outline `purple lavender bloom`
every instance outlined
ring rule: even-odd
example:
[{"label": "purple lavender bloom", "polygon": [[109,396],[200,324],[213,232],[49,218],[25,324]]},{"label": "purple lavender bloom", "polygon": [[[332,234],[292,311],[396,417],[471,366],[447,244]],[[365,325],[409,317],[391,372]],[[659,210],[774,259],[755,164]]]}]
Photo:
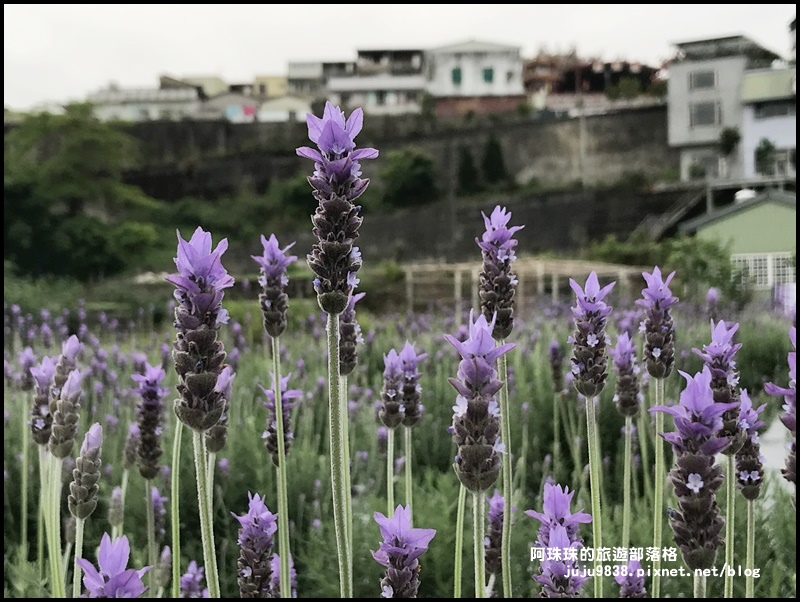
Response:
[{"label": "purple lavender bloom", "polygon": [[221,264],[221,257],[227,248],[227,239],[223,239],[213,251],[211,234],[198,227],[188,243],[178,235],[178,248],[175,262],[179,273],[168,276],[167,280],[176,286],[174,294],[177,305],[175,309],[175,324],[178,331],[174,346],[173,357],[179,378],[178,389],[179,397],[175,402],[175,412],[179,419],[192,429],[203,432],[216,425],[225,409],[225,399],[215,387],[225,359],[224,345],[217,338],[219,326],[228,322],[228,313],[221,306],[225,289],[233,286],[234,281]]},{"label": "purple lavender bloom", "polygon": [[142,577],[152,567],[145,567],[141,569],[127,569],[130,553],[130,547],[127,537],[123,536],[112,541],[107,532],[103,534],[98,553],[98,569],[87,560],[83,558],[77,558],[76,562],[84,572],[83,582],[88,598],[138,598],[147,591],[142,581]]},{"label": "purple lavender bloom", "polygon": [[576,295],[577,303],[572,309],[576,330],[571,340],[573,344],[573,353],[571,370],[575,377],[574,384],[579,393],[590,398],[599,394],[604,388],[607,375],[606,367],[607,363],[606,346],[608,341],[605,329],[607,318],[613,308],[602,301],[614,287],[614,282],[601,289],[595,272],[590,272],[583,289],[575,280],[570,279],[570,285]]},{"label": "purple lavender bloom", "polygon": [[155,569],[156,573],[156,581],[160,588],[161,587],[166,588],[170,581],[171,580],[172,558],[171,550],[169,546],[164,546],[161,553]]},{"label": "purple lavender bloom", "polygon": [[123,466],[124,470],[129,470],[138,463],[138,450],[140,443],[140,430],[137,423],[131,423],[129,426],[123,453]]},{"label": "purple lavender bloom", "polygon": [[187,572],[182,575],[180,579],[180,598],[210,598],[208,589],[203,587],[204,572],[204,568],[197,565],[196,561],[191,560],[187,568]]},{"label": "purple lavender bloom", "polygon": [[[272,575],[270,589],[272,598],[280,598],[280,565],[281,561],[280,557],[277,553],[272,555]],[[297,598],[297,575],[294,564],[293,558],[290,554],[289,558],[290,570],[290,585],[292,598]]]},{"label": "purple lavender bloom", "polygon": [[724,544],[719,535],[724,525],[716,500],[716,493],[723,479],[721,466],[715,464],[715,455],[729,446],[729,438],[719,435],[725,412],[738,407],[738,403],[715,403],[711,387],[712,377],[709,368],[705,368],[693,377],[683,372],[679,372],[688,383],[680,396],[679,404],[674,406],[655,406],[649,411],[667,413],[673,416],[676,431],[658,434],[671,444],[676,455],[676,464],[669,473],[678,501],[678,509],[669,509],[669,521],[674,533],[674,539],[681,551],[685,564],[692,570],[710,568],[715,561],[717,548]]},{"label": "purple lavender bloom", "polygon": [[375,512],[374,517],[379,526],[383,540],[378,550],[372,552],[373,558],[387,570],[381,582],[382,597],[403,598],[416,598],[419,586],[419,557],[425,552],[436,533],[435,529],[412,528],[410,509],[398,505],[392,518],[388,518],[380,512]]},{"label": "purple lavender bloom", "polygon": [[270,512],[259,495],[249,493],[249,508],[246,514],[240,516],[232,514],[240,524],[238,543],[240,547],[240,553],[238,561],[238,582],[241,598],[267,598],[271,587],[272,573],[273,537],[277,531],[277,515]]},{"label": "purple lavender bloom", "polygon": [[403,421],[405,408],[403,404],[403,386],[404,382],[403,363],[395,349],[390,349],[389,353],[384,355],[383,386],[381,392],[382,405],[379,414],[380,421],[388,428],[393,429],[401,425]]},{"label": "purple lavender bloom", "polygon": [[551,372],[553,385],[553,389],[556,393],[560,393],[564,388],[564,380],[562,368],[564,357],[564,353],[558,340],[554,338],[548,346],[548,358],[551,368]]},{"label": "purple lavender bloom", "polygon": [[308,181],[314,190],[313,194],[319,205],[312,218],[314,235],[318,239],[308,257],[308,264],[315,275],[314,284],[320,306],[328,314],[338,314],[344,311],[355,283],[354,276],[361,265],[360,255],[352,252],[362,219],[359,215],[360,208],[352,203],[366,190],[369,180],[360,178],[361,172],[359,160],[376,158],[379,151],[369,148],[356,150],[354,140],[363,126],[363,111],[357,108],[346,121],[342,110],[327,102],[322,119],[312,115],[307,116],[309,139],[318,145],[318,150],[303,146],[296,150],[298,155],[315,161],[315,171]]},{"label": "purple lavender bloom", "polygon": [[124,511],[121,487],[117,486],[113,488],[108,508],[108,518],[109,524],[113,527],[122,526],[124,521]]},{"label": "purple lavender bloom", "polygon": [[485,498],[489,507],[487,515],[488,523],[488,529],[484,543],[484,548],[486,569],[487,573],[498,575],[501,573],[502,565],[502,535],[504,511],[504,499],[499,491],[495,489],[493,496]]},{"label": "purple lavender bloom", "polygon": [[[538,575],[534,575],[533,579],[542,586],[540,597],[547,598],[579,598],[580,589],[588,579],[588,576],[582,576],[577,559],[577,550],[582,547],[582,543],[572,540],[567,533],[567,528],[557,524],[552,529],[549,536],[550,542],[546,549],[558,549],[559,553],[550,554],[546,552]],[[568,549],[574,549],[576,553],[569,555],[563,553]]]},{"label": "purple lavender bloom", "polygon": [[134,374],[130,377],[138,384],[136,391],[140,397],[140,401],[137,406],[137,415],[140,437],[140,442],[138,448],[138,465],[140,473],[144,479],[154,479],[158,474],[160,469],[159,460],[163,452],[160,446],[164,423],[164,414],[165,406],[163,399],[170,392],[167,387],[161,385],[166,374],[162,366],[152,366],[145,361],[144,374]]},{"label": "purple lavender bloom", "polygon": [[155,523],[154,530],[156,541],[159,545],[163,541],[166,534],[165,528],[166,524],[166,503],[168,502],[168,498],[161,495],[157,487],[153,486],[151,489],[152,503]]},{"label": "purple lavender bloom", "polygon": [[724,321],[720,320],[716,325],[711,321],[711,343],[703,346],[703,350],[693,349],[694,353],[701,357],[711,373],[711,385],[715,402],[723,404],[734,404],[723,416],[723,425],[719,435],[729,439],[730,445],[722,452],[727,455],[734,455],[744,443],[745,435],[739,427],[739,398],[738,389],[739,375],[736,369],[735,355],[742,345],[733,343],[733,338],[739,327],[738,323],[731,323],[729,328]]},{"label": "purple lavender bloom", "polygon": [[75,518],[82,519],[88,518],[96,508],[99,488],[97,484],[100,477],[101,460],[100,456],[103,439],[102,428],[99,423],[94,423],[87,432],[82,445],[72,473],[73,479],[69,487],[68,505],[70,512]]},{"label": "purple lavender bloom", "polygon": [[671,307],[679,300],[670,292],[669,285],[676,272],[671,273],[663,281],[660,268],[655,265],[652,274],[643,271],[642,275],[648,285],[642,292],[643,298],[636,301],[637,305],[642,306],[646,312],[646,316],[640,327],[640,331],[644,334],[645,344],[643,354],[644,363],[648,373],[654,378],[661,379],[665,378],[671,374],[674,364],[675,333],[673,320],[671,314]]},{"label": "purple lavender bloom", "polygon": [[558,526],[563,527],[570,542],[582,544],[583,540],[578,534],[579,525],[583,523],[590,523],[592,519],[591,515],[580,511],[572,513],[571,508],[571,502],[575,492],[558,484],[546,483],[544,487],[543,500],[543,513],[535,510],[526,510],[525,514],[537,520],[541,523],[537,536],[536,547],[555,547],[551,538],[552,530]]},{"label": "purple lavender bloom", "polygon": [[454,468],[460,480],[472,492],[482,492],[492,486],[498,477],[500,468],[500,454],[506,451],[500,439],[500,411],[495,396],[502,386],[494,367],[496,359],[513,348],[513,343],[496,346],[492,336],[494,321],[488,322],[483,314],[473,321],[473,311],[470,316],[469,338],[463,342],[448,334],[444,338],[453,345],[461,356],[456,377],[448,380],[458,393],[454,410],[453,422],[450,430],[458,449]]},{"label": "purple lavender bloom", "polygon": [[353,291],[348,299],[347,305],[341,315],[339,325],[340,338],[339,353],[339,365],[340,375],[346,376],[352,373],[357,364],[357,344],[364,343],[360,326],[356,320],[355,304],[365,296],[365,293],[354,293]]},{"label": "purple lavender bloom", "polygon": [[624,569],[617,575],[614,578],[617,583],[620,587],[620,598],[646,598],[646,593],[644,579],[645,572],[642,568],[639,560],[631,560]]},{"label": "purple lavender bloom", "polygon": [[288,283],[286,272],[289,265],[297,260],[296,256],[285,254],[295,243],[293,242],[281,249],[277,239],[273,233],[268,240],[262,233],[261,240],[264,253],[260,256],[251,256],[260,266],[259,283],[262,289],[259,299],[265,330],[272,337],[279,337],[287,327],[286,314],[288,306],[288,298],[286,294],[286,287]]},{"label": "purple lavender bloom", "polygon": [[135,351],[131,353],[131,361],[134,371],[140,374],[145,374],[147,369],[147,355],[144,353]]},{"label": "purple lavender bloom", "polygon": [[635,347],[628,333],[622,333],[618,338],[616,347],[610,349],[609,352],[613,360],[613,365],[617,376],[615,387],[614,403],[621,415],[633,417],[638,414],[643,397],[640,391],[639,378],[640,370],[636,362]]},{"label": "purple lavender bloom", "polygon": [[[49,450],[55,457],[63,459],[71,455],[78,429],[78,413],[80,406],[82,376],[80,370],[72,370],[67,376],[60,390],[55,385],[51,390],[51,398],[50,409],[53,414],[53,419],[49,443]],[[59,367],[57,364],[54,382],[58,383],[58,371]],[[60,392],[54,403],[56,391]]]},{"label": "purple lavender bloom", "polygon": [[407,341],[399,354],[403,376],[403,384],[402,388],[403,398],[403,424],[407,427],[413,427],[421,418],[424,407],[421,403],[421,388],[419,381],[421,374],[418,369],[419,362],[427,357],[427,353],[417,354],[413,344]]},{"label": "purple lavender bloom", "polygon": [[36,357],[31,347],[25,347],[19,354],[18,358],[20,366],[20,373],[19,386],[24,392],[33,389],[35,382],[30,370],[36,365]]},{"label": "purple lavender bloom", "polygon": [[38,365],[32,367],[28,370],[33,378],[34,388],[33,405],[32,403],[30,426],[33,440],[40,446],[48,445],[52,427],[52,415],[50,411],[50,390],[56,369],[56,359],[45,356]]},{"label": "purple lavender bloom", "polygon": [[719,290],[715,287],[710,287],[707,292],[706,297],[706,311],[709,319],[713,321],[718,321],[718,308],[720,296]]},{"label": "purple lavender bloom", "polygon": [[213,426],[205,433],[205,437],[207,450],[211,453],[219,453],[225,446],[227,441],[228,425],[228,420],[230,408],[230,400],[232,396],[232,388],[236,373],[229,364],[224,364],[217,377],[217,382],[214,389],[214,393],[223,400],[223,410],[217,423]]},{"label": "purple lavender bloom", "polygon": [[782,395],[785,402],[783,406],[784,412],[780,417],[781,421],[791,434],[792,438],[785,468],[781,470],[784,478],[796,486],[796,327],[791,327],[790,332],[790,339],[794,350],[788,353],[787,360],[789,368],[789,382],[787,388],[783,388],[771,383],[765,384],[765,391],[772,395]]},{"label": "purple lavender bloom", "polygon": [[764,426],[764,422],[760,420],[760,414],[765,409],[766,403],[754,409],[752,402],[746,389],[742,389],[741,394],[741,400],[739,418],[739,425],[745,435],[745,441],[735,457],[736,463],[737,486],[746,499],[753,500],[759,496],[764,477],[762,457],[760,451],[758,429]]},{"label": "purple lavender bloom", "polygon": [[502,340],[509,336],[513,328],[514,299],[518,280],[511,270],[511,265],[516,258],[514,248],[519,242],[511,237],[525,226],[507,227],[512,214],[498,204],[488,217],[482,212],[486,229],[481,240],[475,239],[482,252],[483,268],[480,277],[480,286],[479,290],[483,315],[490,321],[495,315],[493,337],[498,340]]},{"label": "purple lavender bloom", "polygon": [[[275,374],[270,372],[271,382],[271,388],[267,389],[259,385],[267,400],[264,404],[268,411],[268,427],[262,435],[267,449],[271,456],[274,465],[278,467],[278,455],[279,449],[278,444],[275,401]],[[284,433],[284,449],[287,456],[289,452],[293,438],[291,419],[291,411],[303,396],[303,392],[298,389],[288,389],[288,384],[292,373],[280,378],[281,403]]]}]

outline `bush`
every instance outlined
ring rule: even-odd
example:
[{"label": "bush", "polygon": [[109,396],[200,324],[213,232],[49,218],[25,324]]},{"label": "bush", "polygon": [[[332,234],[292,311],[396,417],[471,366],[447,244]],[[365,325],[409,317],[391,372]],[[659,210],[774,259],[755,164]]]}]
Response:
[{"label": "bush", "polygon": [[492,134],[486,142],[482,164],[482,169],[484,178],[487,183],[492,184],[503,183],[508,181],[508,173],[504,161],[502,148],[496,137]]},{"label": "bush", "polygon": [[432,158],[420,150],[408,148],[403,150],[390,151],[387,155],[381,173],[381,181],[383,190],[382,201],[386,206],[395,209],[426,204],[439,199],[439,191],[436,184],[437,178],[435,165]]}]

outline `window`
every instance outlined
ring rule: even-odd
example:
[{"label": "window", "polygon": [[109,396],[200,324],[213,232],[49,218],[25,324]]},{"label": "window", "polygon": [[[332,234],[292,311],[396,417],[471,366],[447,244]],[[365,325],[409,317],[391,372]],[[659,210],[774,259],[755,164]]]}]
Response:
[{"label": "window", "polygon": [[753,284],[754,288],[769,288],[776,284],[791,283],[796,282],[796,273],[792,261],[792,253],[735,254],[730,257],[735,268],[742,272],[743,276]]},{"label": "window", "polygon": [[716,87],[716,71],[697,71],[689,73],[689,86],[690,90],[712,89]]},{"label": "window", "polygon": [[483,81],[491,84],[493,81],[494,72],[493,68],[483,68],[482,73]]},{"label": "window", "polygon": [[452,83],[457,86],[461,84],[462,78],[462,72],[460,67],[456,67],[451,70],[451,75]]},{"label": "window", "polygon": [[791,101],[776,101],[778,102],[758,103],[754,105],[754,115],[756,119],[765,119],[775,117],[790,116],[796,114],[796,104]]},{"label": "window", "polygon": [[690,120],[690,127],[709,126],[719,125],[721,122],[721,111],[719,102],[698,102],[689,104]]},{"label": "window", "polygon": [[514,78],[514,72],[512,71],[508,71],[506,75],[507,82],[512,82]]},{"label": "window", "polygon": [[376,96],[376,103],[378,106],[382,106],[386,104],[386,92],[384,91],[377,91]]},{"label": "window", "polygon": [[266,86],[267,85],[262,83],[260,84],[259,85],[259,94],[263,96],[265,96],[267,92]]},{"label": "window", "polygon": [[756,149],[754,159],[757,173],[761,175],[770,176],[778,175],[781,176],[796,176],[796,148],[781,148],[779,149],[774,149],[762,156],[762,152]]}]

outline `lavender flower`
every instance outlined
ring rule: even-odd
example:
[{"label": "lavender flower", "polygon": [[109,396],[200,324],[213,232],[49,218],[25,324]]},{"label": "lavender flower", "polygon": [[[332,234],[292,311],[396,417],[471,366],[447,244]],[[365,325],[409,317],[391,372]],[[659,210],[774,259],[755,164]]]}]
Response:
[{"label": "lavender flower", "polygon": [[34,392],[30,426],[33,440],[39,445],[43,446],[48,444],[52,428],[52,415],[50,411],[50,390],[56,368],[56,359],[45,356],[38,365],[31,367],[29,371],[34,381]]},{"label": "lavender flower", "polygon": [[[271,598],[280,598],[280,566],[281,561],[280,557],[277,553],[272,555],[272,576],[270,586]],[[293,557],[289,555],[291,591],[292,598],[297,598],[297,574],[294,565]]]},{"label": "lavender flower", "polygon": [[187,572],[180,577],[180,598],[210,598],[208,588],[203,588],[202,584],[204,577],[204,568],[197,565],[196,561],[191,560],[187,568]]},{"label": "lavender flower", "polygon": [[543,497],[543,512],[528,509],[525,514],[537,520],[541,523],[537,536],[536,547],[556,547],[551,538],[551,531],[558,526],[563,527],[570,543],[583,543],[582,539],[578,534],[579,525],[583,523],[590,523],[592,519],[591,515],[580,511],[572,514],[571,507],[571,502],[575,492],[570,492],[568,487],[563,487],[557,484],[545,483]]},{"label": "lavender flower", "polygon": [[164,539],[166,532],[165,528],[166,524],[166,503],[168,502],[168,498],[161,496],[161,495],[157,487],[153,486],[151,489],[152,502],[154,519],[154,529],[155,539],[157,543],[161,543]]},{"label": "lavender flower", "polygon": [[564,390],[564,380],[562,368],[564,353],[557,339],[554,338],[548,347],[548,357],[551,368],[552,381],[553,385],[553,389],[557,394]]},{"label": "lavender flower", "polygon": [[584,289],[571,278],[569,282],[577,297],[577,304],[572,309],[576,329],[571,341],[573,345],[573,353],[571,371],[575,377],[574,382],[577,391],[588,398],[593,398],[603,390],[607,376],[606,366],[607,362],[606,347],[608,340],[605,332],[606,320],[612,309],[603,300],[614,287],[613,282],[601,289],[595,272],[591,272],[586,281]]},{"label": "lavender flower", "polygon": [[475,239],[482,252],[483,267],[480,277],[480,286],[479,290],[482,311],[487,320],[492,320],[495,315],[493,337],[498,340],[502,340],[509,336],[513,328],[514,298],[518,280],[511,270],[511,264],[516,258],[514,248],[519,242],[511,237],[525,226],[516,226],[509,228],[507,224],[511,218],[511,213],[497,204],[489,217],[482,212],[486,229],[481,240]]},{"label": "lavender flower", "polygon": [[457,392],[451,435],[458,448],[454,468],[461,482],[472,492],[483,492],[494,484],[500,472],[500,454],[506,451],[500,439],[500,409],[494,397],[503,384],[498,378],[494,366],[496,359],[513,348],[514,344],[506,344],[495,347],[492,335],[495,320],[488,322],[483,314],[475,320],[471,311],[470,318],[469,338],[463,342],[448,334],[444,338],[455,347],[461,357],[456,378],[449,378],[450,382]]},{"label": "lavender flower", "polygon": [[663,379],[670,375],[674,366],[675,330],[670,308],[679,300],[670,292],[669,285],[676,272],[671,273],[663,281],[660,268],[655,265],[652,274],[643,271],[642,275],[648,286],[642,291],[643,299],[636,300],[636,304],[645,308],[646,316],[640,327],[640,331],[644,334],[645,343],[643,355],[647,372],[654,378]]},{"label": "lavender flower", "polygon": [[309,180],[319,205],[312,219],[317,240],[308,256],[308,264],[315,275],[314,284],[320,306],[328,314],[339,314],[345,309],[354,285],[355,274],[361,266],[360,254],[352,252],[362,219],[359,215],[360,208],[352,203],[366,190],[369,180],[360,178],[361,174],[359,160],[376,158],[379,151],[369,148],[356,150],[354,140],[363,127],[363,112],[357,108],[346,121],[344,113],[328,101],[322,119],[312,115],[307,116],[309,139],[318,145],[318,150],[303,146],[296,150],[298,155],[315,161],[315,170]]},{"label": "lavender flower", "polygon": [[[288,383],[292,373],[280,378],[281,399],[284,436],[284,450],[287,457],[294,437],[291,424],[291,409],[297,405],[303,396],[303,391],[296,389],[288,389]],[[272,381],[271,388],[267,389],[259,385],[267,400],[264,404],[269,413],[267,430],[263,434],[266,447],[271,456],[274,465],[278,467],[278,455],[279,449],[278,444],[275,399],[275,373],[270,373]]]},{"label": "lavender flower", "polygon": [[418,363],[427,357],[426,353],[417,354],[413,344],[407,341],[399,354],[403,376],[402,394],[403,408],[403,424],[407,427],[413,427],[421,418],[424,408],[420,400],[421,388],[419,381],[421,374],[418,370]]},{"label": "lavender flower", "polygon": [[739,418],[739,425],[745,435],[745,440],[741,448],[736,454],[736,467],[737,485],[743,496],[749,500],[755,500],[759,495],[764,476],[763,465],[761,457],[758,429],[764,426],[764,422],[760,420],[760,415],[766,406],[766,403],[755,409],[746,389],[742,389],[741,394],[741,400]]},{"label": "lavender flower", "polygon": [[363,339],[360,327],[356,319],[355,304],[365,296],[365,293],[352,293],[348,299],[347,305],[341,315],[339,325],[340,338],[339,351],[339,367],[340,375],[346,376],[352,373],[357,364],[357,353],[356,348],[358,343],[363,343]]},{"label": "lavender flower", "polygon": [[404,418],[403,389],[404,382],[403,363],[395,349],[391,349],[384,357],[383,385],[381,393],[382,404],[379,413],[380,420],[386,427],[392,429],[402,424]]},{"label": "lavender flower", "polygon": [[122,526],[124,519],[124,510],[122,498],[122,492],[121,487],[117,486],[113,488],[108,508],[108,522],[113,527],[117,527]]},{"label": "lavender flower", "polygon": [[486,573],[498,575],[501,573],[502,565],[502,532],[504,512],[504,499],[499,491],[495,489],[493,496],[485,498],[489,506],[487,515],[488,521],[488,530],[484,541],[485,559]]},{"label": "lavender flower", "polygon": [[620,598],[646,598],[646,593],[644,579],[645,572],[642,568],[639,560],[630,560],[624,570],[614,577],[615,580],[620,587]]},{"label": "lavender flower", "polygon": [[725,412],[737,407],[737,403],[715,403],[711,387],[712,377],[709,368],[705,368],[693,377],[683,372],[679,372],[686,380],[687,384],[680,396],[679,404],[674,406],[655,406],[649,410],[673,415],[676,432],[658,433],[671,444],[676,455],[676,464],[669,473],[678,501],[678,510],[669,509],[669,521],[674,533],[675,542],[681,550],[684,561],[691,570],[710,568],[714,564],[717,548],[724,544],[719,535],[724,525],[716,500],[716,493],[723,479],[721,466],[715,464],[715,456],[729,445],[729,440],[719,434],[722,426],[722,417]]},{"label": "lavender flower", "polygon": [[106,532],[101,539],[98,554],[98,570],[88,561],[82,558],[77,558],[76,562],[84,572],[83,582],[89,598],[138,598],[147,591],[142,581],[142,576],[152,567],[145,567],[141,569],[127,569],[130,553],[130,547],[127,537],[123,536],[112,541]]},{"label": "lavender flower", "polygon": [[160,587],[165,588],[167,587],[171,580],[172,558],[171,550],[169,546],[164,546],[161,553],[155,570],[156,572],[156,581]]},{"label": "lavender flower", "polygon": [[223,400],[223,410],[217,423],[213,426],[205,433],[205,437],[207,450],[211,453],[218,453],[223,449],[227,441],[228,425],[228,421],[233,384],[236,374],[230,365],[224,364],[217,378],[217,382],[214,389],[214,394]]},{"label": "lavender flower", "polygon": [[[61,386],[54,386],[51,390],[51,398],[50,409],[53,414],[53,419],[49,443],[49,451],[57,458],[63,459],[69,456],[72,452],[78,427],[78,414],[82,392],[81,386],[82,376],[80,370],[71,370]],[[57,365],[54,382],[59,382],[59,365]],[[57,391],[60,393],[54,404],[53,400]]]},{"label": "lavender flower", "polygon": [[727,455],[734,455],[741,448],[746,436],[739,426],[739,406],[740,400],[737,388],[739,377],[736,367],[735,356],[742,344],[733,344],[733,338],[739,327],[738,323],[732,323],[729,328],[724,321],[720,320],[716,325],[711,321],[712,342],[704,346],[702,351],[696,348],[692,351],[703,359],[711,374],[711,385],[715,402],[725,404],[733,404],[723,416],[723,426],[719,436],[729,438],[730,445],[722,452]]},{"label": "lavender flower", "polygon": [[36,357],[31,347],[25,347],[19,354],[20,373],[19,386],[21,390],[28,391],[34,388],[35,380],[30,370],[36,365]]},{"label": "lavender flower", "polygon": [[175,261],[179,273],[168,276],[167,280],[176,286],[174,296],[178,304],[175,309],[175,323],[178,331],[174,346],[173,357],[179,378],[178,389],[179,397],[175,402],[175,412],[179,419],[194,430],[206,431],[217,423],[225,408],[225,400],[215,388],[225,357],[224,347],[217,337],[218,326],[228,322],[228,315],[221,305],[224,295],[224,289],[231,287],[234,281],[221,264],[221,257],[227,248],[227,239],[223,239],[213,251],[211,234],[198,227],[188,243],[178,235],[178,249]]},{"label": "lavender flower", "polygon": [[388,518],[380,512],[375,512],[374,517],[379,526],[383,540],[378,550],[372,552],[373,558],[387,570],[381,582],[382,598],[416,598],[419,586],[419,558],[428,548],[430,542],[436,534],[436,529],[411,528],[411,510],[398,504],[392,517]]},{"label": "lavender flower", "polygon": [[710,320],[714,321],[718,321],[718,307],[720,295],[719,290],[715,287],[710,287],[707,292],[706,297],[706,311]]},{"label": "lavender flower", "polygon": [[137,423],[131,423],[128,429],[128,433],[123,452],[123,468],[128,471],[138,463],[138,451],[140,444],[140,430]]},{"label": "lavender flower", "polygon": [[102,428],[99,423],[94,423],[86,433],[73,472],[73,480],[70,484],[70,493],[68,497],[68,505],[71,515],[78,519],[86,519],[93,513],[97,505],[98,487],[97,483],[100,477],[101,461],[100,457],[103,438]]},{"label": "lavender flower", "polygon": [[796,327],[791,327],[790,332],[790,339],[794,350],[788,353],[787,359],[789,368],[789,379],[788,388],[783,388],[768,382],[765,387],[766,392],[772,395],[783,395],[785,403],[783,407],[785,413],[780,416],[781,421],[791,433],[792,439],[786,461],[786,467],[781,471],[786,480],[796,485]]},{"label": "lavender flower", "polygon": [[643,399],[639,384],[639,374],[640,370],[636,362],[635,347],[627,333],[622,333],[618,338],[616,347],[610,349],[609,352],[612,357],[615,371],[617,375],[615,389],[614,401],[618,411],[624,416],[636,417]]},{"label": "lavender flower", "polygon": [[238,582],[241,598],[261,598],[268,597],[271,585],[272,573],[272,561],[273,537],[277,530],[277,515],[270,512],[258,494],[249,494],[249,511],[242,516],[232,515],[239,521],[240,525],[238,540],[240,551],[238,562]]},{"label": "lavender flower", "polygon": [[272,337],[279,337],[287,327],[286,314],[288,306],[288,298],[285,291],[288,283],[286,272],[289,265],[297,260],[296,256],[285,254],[295,243],[293,242],[281,249],[277,239],[273,233],[268,240],[262,233],[261,240],[264,253],[260,256],[251,256],[260,266],[259,284],[263,287],[259,299],[265,331]]},{"label": "lavender flower", "polygon": [[165,406],[162,399],[170,392],[167,387],[161,386],[166,373],[161,366],[152,366],[146,361],[143,374],[134,374],[130,377],[138,384],[136,391],[141,398],[137,408],[137,415],[140,438],[140,442],[138,446],[138,465],[140,473],[144,479],[154,479],[158,474],[160,469],[159,460],[163,452],[160,445],[164,422],[164,412]]},{"label": "lavender flower", "polygon": [[[547,598],[579,598],[580,589],[588,579],[588,575],[583,577],[577,560],[578,555],[577,550],[583,546],[580,542],[571,540],[563,526],[555,524],[550,533],[550,544],[544,547],[560,550],[552,554],[546,552],[541,564],[540,574],[534,575],[533,579],[542,586],[540,597]],[[575,549],[574,553],[568,555],[563,551]]]}]

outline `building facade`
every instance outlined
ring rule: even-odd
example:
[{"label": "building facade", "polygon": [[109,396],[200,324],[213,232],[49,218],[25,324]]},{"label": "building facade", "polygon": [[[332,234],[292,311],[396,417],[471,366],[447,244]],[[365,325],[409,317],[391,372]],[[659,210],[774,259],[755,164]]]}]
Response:
[{"label": "building facade", "polygon": [[668,101],[668,143],[680,149],[680,171],[682,180],[741,176],[741,161],[738,156],[724,157],[720,150],[720,136],[726,128],[740,129],[743,117],[741,90],[746,70],[769,67],[779,56],[743,35],[677,44],[677,54],[669,68]]},{"label": "building facade", "polygon": [[158,120],[178,120],[192,118],[196,115],[201,103],[201,93],[199,89],[190,86],[178,88],[154,89],[124,89],[113,85],[88,95],[87,101],[93,105],[95,116],[102,121],[111,121],[115,120],[131,122]]}]

